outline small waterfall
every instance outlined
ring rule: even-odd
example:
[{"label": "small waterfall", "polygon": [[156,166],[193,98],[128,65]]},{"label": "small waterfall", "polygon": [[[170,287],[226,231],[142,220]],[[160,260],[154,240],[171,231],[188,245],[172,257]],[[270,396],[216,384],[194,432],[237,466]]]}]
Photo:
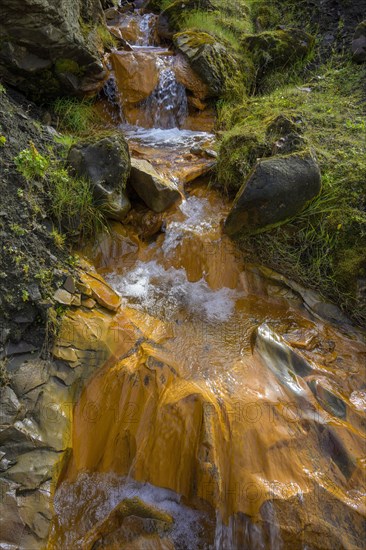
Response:
[{"label": "small waterfall", "polygon": [[137,46],[148,47],[154,46],[155,41],[154,38],[154,33],[153,31],[156,19],[156,15],[150,13],[144,15],[140,17],[139,24],[140,36],[137,41],[135,45]]},{"label": "small waterfall", "polygon": [[125,122],[125,118],[118,97],[118,88],[117,83],[115,77],[112,72],[104,85],[102,90],[99,94],[99,97],[104,97],[107,101],[111,108],[111,113],[114,121],[118,124]]},{"label": "small waterfall", "polygon": [[184,121],[188,113],[188,106],[186,92],[184,86],[177,82],[174,70],[172,68],[173,62],[173,58],[169,56],[164,58],[159,58],[158,62],[161,67],[159,81],[158,85],[150,97],[145,102],[145,111],[151,118],[153,127],[156,128],[168,129],[180,127]]}]

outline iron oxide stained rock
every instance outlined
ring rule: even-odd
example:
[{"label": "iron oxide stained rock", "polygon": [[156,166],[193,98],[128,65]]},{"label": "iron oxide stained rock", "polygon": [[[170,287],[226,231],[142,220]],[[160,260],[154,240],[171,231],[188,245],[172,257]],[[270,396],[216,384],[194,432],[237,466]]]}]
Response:
[{"label": "iron oxide stained rock", "polygon": [[148,161],[139,159],[131,158],[131,177],[130,182],[137,193],[149,208],[158,213],[165,210],[180,198],[180,193],[171,181],[162,177]]},{"label": "iron oxide stained rock", "polygon": [[111,311],[116,312],[121,304],[121,299],[114,291],[104,280],[101,276],[96,273],[82,273],[80,277],[82,282],[90,288],[92,292],[92,298],[100,305]]},{"label": "iron oxide stained rock", "polygon": [[235,199],[231,210],[224,224],[224,229],[227,234],[233,235],[239,232],[249,234],[257,232],[285,222],[303,209],[309,201],[319,194],[321,187],[321,177],[318,164],[309,151],[301,152],[282,157],[271,158],[258,161],[254,168],[240,189]]}]

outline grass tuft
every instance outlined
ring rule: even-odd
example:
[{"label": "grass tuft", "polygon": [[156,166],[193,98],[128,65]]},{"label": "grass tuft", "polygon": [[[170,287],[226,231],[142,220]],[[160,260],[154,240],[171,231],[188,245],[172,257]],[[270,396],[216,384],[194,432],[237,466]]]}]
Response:
[{"label": "grass tuft", "polygon": [[96,119],[96,113],[93,107],[92,101],[88,100],[79,100],[75,98],[64,97],[56,99],[54,106],[55,113],[59,118],[59,124],[60,128],[77,135],[87,134],[95,127]]}]

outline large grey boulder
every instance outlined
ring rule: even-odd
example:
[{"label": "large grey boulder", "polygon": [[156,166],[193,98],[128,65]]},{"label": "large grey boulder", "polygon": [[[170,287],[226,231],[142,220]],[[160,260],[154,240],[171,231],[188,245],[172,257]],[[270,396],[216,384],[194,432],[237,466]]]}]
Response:
[{"label": "large grey boulder", "polygon": [[71,147],[68,156],[68,164],[76,176],[85,178],[91,182],[96,201],[102,203],[107,216],[112,219],[120,221],[124,219],[131,207],[129,200],[125,192],[126,184],[130,171],[130,160],[127,142],[121,133],[106,136],[93,141],[83,141]]},{"label": "large grey boulder", "polygon": [[1,5],[0,32],[0,79],[22,90],[36,100],[46,99],[64,93],[83,93],[98,89],[106,74],[97,48],[98,40],[98,25],[104,25],[103,11],[99,0],[61,0],[57,2],[50,0],[2,0]]},{"label": "large grey boulder", "polygon": [[358,25],[356,29],[354,37],[352,43],[352,53],[354,61],[361,63],[366,61],[366,20]]},{"label": "large grey boulder", "polygon": [[204,32],[191,31],[187,31],[174,35],[174,45],[179,52],[184,55],[193,70],[207,86],[207,97],[219,97],[225,90],[227,82],[235,74],[236,66],[236,62],[225,46],[217,41],[213,36]]},{"label": "large grey boulder", "polygon": [[172,182],[160,175],[148,161],[139,159],[131,158],[131,175],[130,182],[136,192],[149,208],[158,213],[165,210],[180,198],[180,193]]},{"label": "large grey boulder", "polygon": [[321,178],[318,164],[309,151],[281,157],[270,158],[258,161],[253,170],[239,191],[224,225],[225,232],[231,236],[239,232],[251,234],[285,222],[303,209],[309,201],[319,194],[321,187]]}]

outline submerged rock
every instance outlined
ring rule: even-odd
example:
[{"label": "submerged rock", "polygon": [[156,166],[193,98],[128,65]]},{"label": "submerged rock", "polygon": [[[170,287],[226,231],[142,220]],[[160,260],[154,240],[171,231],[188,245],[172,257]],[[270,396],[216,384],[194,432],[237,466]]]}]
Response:
[{"label": "submerged rock", "polygon": [[97,47],[97,25],[104,25],[104,17],[99,0],[91,0],[86,3],[79,1],[63,0],[57,3],[46,0],[35,2],[31,0],[12,0],[3,12],[0,24],[0,78],[37,99],[54,97],[66,92],[81,93],[98,89],[106,74]]},{"label": "submerged rock", "polygon": [[130,203],[125,192],[126,184],[130,169],[130,162],[128,146],[122,134],[120,133],[103,137],[94,141],[90,140],[81,142],[71,147],[68,156],[68,164],[77,176],[86,178],[92,183],[95,199],[103,204],[108,217],[119,221],[123,220],[130,208]]},{"label": "submerged rock", "polygon": [[273,226],[284,222],[302,210],[310,200],[319,194],[321,187],[321,180],[320,171],[317,163],[309,151],[287,156],[261,160],[257,163],[247,180],[240,189],[225,223],[225,232],[232,236],[240,231],[247,233],[254,233],[259,230],[268,229]]},{"label": "submerged rock", "polygon": [[132,158],[131,163],[131,184],[137,193],[147,206],[156,212],[162,212],[174,203],[180,197],[180,193],[172,182],[160,175],[148,161]]},{"label": "submerged rock", "polygon": [[361,63],[366,61],[366,20],[358,25],[356,29],[354,37],[352,43],[352,53],[354,61]]}]

